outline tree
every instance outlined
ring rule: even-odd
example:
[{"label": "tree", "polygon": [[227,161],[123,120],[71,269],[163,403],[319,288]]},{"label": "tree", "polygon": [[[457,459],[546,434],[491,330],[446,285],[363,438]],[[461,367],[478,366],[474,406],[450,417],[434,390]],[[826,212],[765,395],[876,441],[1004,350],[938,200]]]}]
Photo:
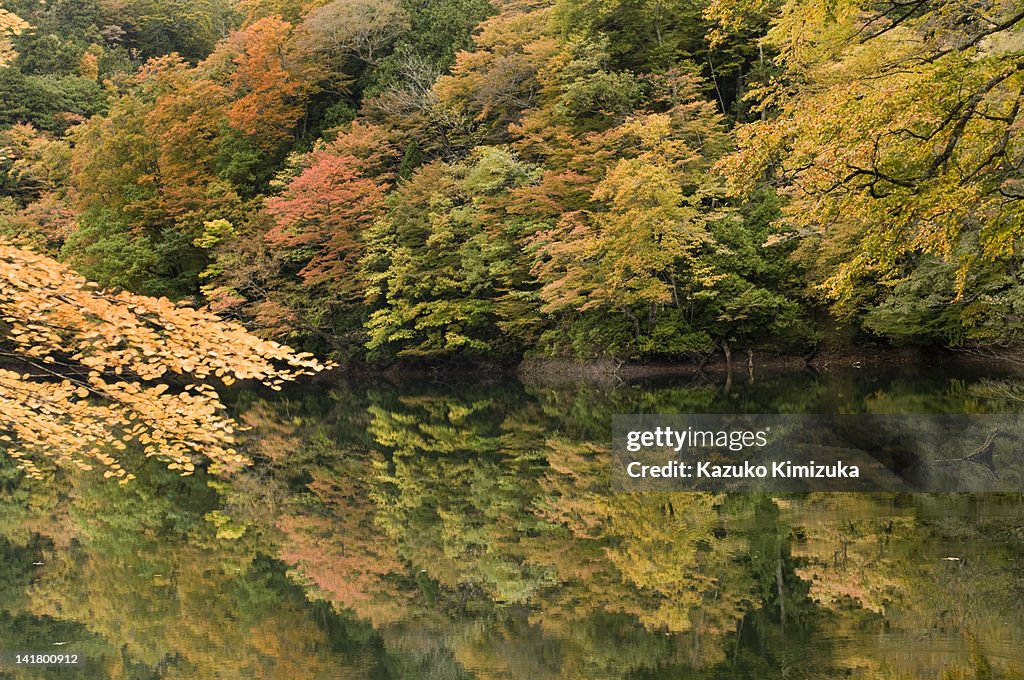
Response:
[{"label": "tree", "polygon": [[[393,0],[336,0],[313,10],[307,15],[299,29],[301,43],[307,49],[323,58],[336,61],[351,56],[367,64],[374,64],[382,57],[382,53],[402,34],[410,28],[408,16],[399,4]],[[340,73],[343,68],[335,68]]]},{"label": "tree", "polygon": [[656,69],[669,67],[684,59],[692,59],[704,48],[704,28],[701,21],[702,3],[691,0],[644,0],[626,3],[608,3],[591,0],[561,0],[557,5],[557,24],[566,34],[591,38],[604,37],[609,43],[609,49],[619,67]]},{"label": "tree", "polygon": [[286,46],[291,34],[291,25],[276,17],[269,17],[255,22],[232,35],[218,46],[218,52],[211,56],[209,68],[214,68],[219,61],[231,55],[232,66],[231,77],[232,101],[226,111],[227,121],[231,127],[248,136],[259,149],[272,152],[292,137],[292,130],[304,112],[305,101],[309,94],[310,84],[297,77],[294,72],[298,66],[288,57]]},{"label": "tree", "polygon": [[364,253],[366,234],[375,220],[384,214],[384,198],[400,157],[388,132],[380,127],[358,121],[339,131],[332,142],[318,141],[311,152],[292,155],[274,182],[281,193],[266,200],[261,211],[237,222],[208,220],[197,243],[209,252],[214,262],[203,272],[203,291],[217,311],[243,317],[276,337],[288,337],[290,342],[310,343],[353,357],[361,354],[363,311],[362,299],[363,283],[357,264]]},{"label": "tree", "polygon": [[17,54],[14,50],[11,41],[12,38],[22,34],[25,30],[31,28],[30,24],[19,16],[5,9],[0,9],[0,68],[7,66],[11,60],[15,58]]},{"label": "tree", "polygon": [[94,80],[76,75],[67,76],[49,75],[26,75],[14,67],[0,68],[0,125],[4,126],[21,123],[28,123],[47,131],[59,134],[65,132],[73,123],[105,110],[105,96],[101,86]]},{"label": "tree", "polygon": [[232,0],[232,6],[244,14],[244,23],[248,24],[262,18],[277,16],[290,23],[296,23],[301,20],[303,13],[314,7],[324,4],[324,0],[315,0],[311,2],[304,0]]},{"label": "tree", "polygon": [[491,143],[508,142],[508,126],[518,120],[523,111],[537,104],[540,89],[538,80],[543,68],[562,50],[550,27],[551,7],[533,7],[526,3],[513,2],[506,5],[501,13],[482,22],[474,39],[474,50],[458,53],[450,74],[438,78],[432,90],[440,103],[454,114],[471,120],[483,129],[475,135]]},{"label": "tree", "polygon": [[817,338],[807,316],[809,305],[804,269],[792,257],[794,242],[772,242],[773,222],[779,215],[778,199],[772,193],[762,192],[741,203],[737,212],[708,225],[715,242],[705,257],[710,266],[721,276],[698,309],[699,325],[707,329],[725,350],[726,346],[746,349],[749,353],[760,347],[791,353],[807,350]]},{"label": "tree", "polygon": [[[228,385],[238,379],[254,379],[278,390],[280,383],[324,368],[309,355],[298,355],[286,347],[250,336],[240,325],[222,322],[209,313],[178,306],[167,300],[101,290],[50,258],[0,243],[0,333],[3,356],[11,366],[0,369],[0,441],[30,477],[40,478],[47,464],[91,469],[96,462],[105,468],[104,476],[126,481],[133,477],[114,456],[131,446],[168,462],[168,467],[189,475],[205,459],[213,471],[229,472],[243,466],[247,459],[234,444],[238,425],[226,415],[216,390],[204,381],[213,377]],[[201,381],[182,386],[175,376]]]},{"label": "tree", "polygon": [[241,227],[263,201],[259,196],[290,143],[312,87],[296,57],[289,52],[290,24],[271,16],[229,35],[208,58],[194,68],[177,55],[152,59],[143,66],[126,92],[112,102],[108,115],[95,117],[75,130],[73,177],[82,223],[65,250],[71,262],[91,278],[138,292],[182,297],[198,293],[199,277],[209,263],[206,252],[195,244],[203,239],[207,224],[223,220]]},{"label": "tree", "polygon": [[384,215],[386,179],[369,177],[364,173],[366,161],[336,151],[336,146],[315,151],[307,158],[308,167],[290,182],[282,194],[267,201],[266,210],[276,223],[265,235],[265,242],[286,272],[294,270],[299,283],[286,299],[286,305],[299,321],[299,325],[330,339],[335,348],[350,354],[360,345],[361,333],[356,339],[349,337],[363,317],[360,312],[363,284],[358,265],[364,253],[366,236],[375,221]]},{"label": "tree", "polygon": [[135,48],[143,59],[177,53],[194,63],[207,56],[212,50],[216,42],[235,27],[236,16],[228,0],[127,0],[123,2],[104,2],[106,21],[121,28],[126,47]]},{"label": "tree", "polygon": [[362,254],[361,237],[381,212],[386,187],[361,174],[359,160],[349,156],[339,156],[326,151],[313,152],[310,166],[291,182],[283,194],[268,201],[265,209],[276,218],[277,227],[266,234],[269,245],[292,253],[283,255],[284,259],[306,261],[298,274],[310,287],[329,283],[330,293],[343,298],[358,295],[360,287],[354,268]]},{"label": "tree", "polygon": [[821,293],[849,314],[877,297],[873,285],[889,286],[901,280],[923,254],[957,265],[955,292],[964,293],[970,270],[994,262],[1019,266],[1023,198],[1018,171],[1024,158],[1020,129],[1024,60],[1016,34],[1024,17],[1016,3],[947,1],[909,5],[851,1],[829,6],[796,0],[780,4],[767,40],[777,49],[784,74],[771,86],[752,92],[765,112],[779,114],[739,128],[740,152],[722,163],[735,193],[748,192],[764,180],[780,187],[787,200],[780,227],[803,241],[802,253],[810,264]]},{"label": "tree", "polygon": [[384,356],[440,357],[457,353],[468,355],[505,354],[515,343],[501,331],[500,298],[507,302],[523,291],[523,282],[517,272],[515,223],[505,222],[501,208],[493,204],[499,194],[530,179],[532,169],[505,149],[482,146],[467,162],[453,167],[435,162],[422,167],[395,193],[389,215],[375,224],[370,233],[364,263],[367,302],[374,307],[366,324],[369,350]]},{"label": "tree", "polygon": [[3,206],[0,210],[0,233],[6,238],[22,244],[32,245],[51,253],[57,250],[74,228],[74,214],[68,194],[69,163],[71,152],[69,144],[37,130],[32,125],[18,124],[0,132],[0,145],[6,151],[0,163],[0,190],[4,195]]},{"label": "tree", "polygon": [[707,168],[726,146],[720,115],[697,92],[697,80],[684,78],[680,102],[666,113],[638,114],[620,125],[592,137],[578,161],[600,177],[593,189],[590,205],[582,210],[563,214],[554,226],[537,232],[532,240],[536,258],[533,271],[543,285],[540,291],[546,313],[581,315],[576,328],[583,334],[578,345],[590,345],[590,352],[618,354],[625,357],[656,353],[691,354],[707,351],[711,341],[705,330],[693,326],[693,303],[705,295],[722,274],[714,272],[702,252],[713,241],[707,224],[726,213],[716,205],[721,192]]},{"label": "tree", "polygon": [[228,181],[215,177],[213,163],[220,151],[218,136],[224,126],[225,89],[175,56],[151,60],[141,69],[129,91],[113,101],[106,116],[98,116],[77,127],[73,132],[72,182],[81,224],[63,250],[73,266],[104,285],[113,285],[142,293],[182,297],[196,292],[198,275],[207,264],[204,253],[192,244],[210,219],[236,219],[243,208],[241,198]]},{"label": "tree", "polygon": [[863,324],[866,329],[897,344],[931,344],[972,350],[986,348],[990,350],[1014,348],[1024,344],[1024,289],[1012,264],[1006,267],[975,267],[969,274],[961,294],[956,293],[957,264],[933,257],[923,257],[913,270],[895,284],[881,300],[863,315]]}]

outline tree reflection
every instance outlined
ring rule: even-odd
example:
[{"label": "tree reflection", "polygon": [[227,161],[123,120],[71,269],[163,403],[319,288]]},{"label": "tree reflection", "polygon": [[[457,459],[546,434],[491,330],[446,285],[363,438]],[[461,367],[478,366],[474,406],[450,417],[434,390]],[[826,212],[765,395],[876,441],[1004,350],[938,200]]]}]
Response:
[{"label": "tree reflection", "polygon": [[841,376],[807,377],[796,383],[761,381],[723,393],[712,383],[604,387],[530,387],[504,382],[417,388],[352,384],[271,400],[241,397],[238,416],[257,432],[254,469],[234,479],[182,478],[150,465],[126,489],[87,475],[67,476],[46,487],[32,485],[0,465],[1,501],[7,522],[0,531],[6,578],[0,592],[0,628],[20,639],[72,643],[89,652],[92,676],[183,678],[648,678],[1015,677],[1024,672],[1024,660],[1010,643],[1024,629],[1021,515],[1016,497],[984,496],[620,494],[610,493],[609,425],[612,413],[712,411],[882,411],[907,403],[934,410],[984,409],[973,384],[850,381]]}]

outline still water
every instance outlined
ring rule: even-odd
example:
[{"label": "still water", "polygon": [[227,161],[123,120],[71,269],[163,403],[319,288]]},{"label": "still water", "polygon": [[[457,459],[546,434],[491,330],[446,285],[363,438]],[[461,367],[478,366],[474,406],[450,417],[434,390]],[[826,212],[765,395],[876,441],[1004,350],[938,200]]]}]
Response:
[{"label": "still water", "polygon": [[650,679],[787,678],[1024,678],[1024,500],[1018,495],[829,494],[801,495],[611,494],[608,441],[612,414],[640,412],[867,413],[1004,413],[1024,410],[1024,381],[978,369],[946,368],[789,374],[734,380],[727,392],[721,380],[684,377],[626,384],[526,386],[516,381],[449,377],[354,382],[326,381],[283,395],[240,394],[233,407],[250,431],[259,463],[234,479],[181,478],[155,464],[140,465],[138,479],[126,488],[87,476],[67,476],[45,484],[24,482],[9,463],[1,465],[0,584],[0,651],[72,651],[82,655],[81,667],[57,669],[0,668],[0,677],[170,678]]}]

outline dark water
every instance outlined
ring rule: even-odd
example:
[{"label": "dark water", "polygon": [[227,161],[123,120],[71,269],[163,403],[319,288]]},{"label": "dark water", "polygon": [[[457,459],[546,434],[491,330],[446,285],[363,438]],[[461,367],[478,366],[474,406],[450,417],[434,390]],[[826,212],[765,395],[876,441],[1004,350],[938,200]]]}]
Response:
[{"label": "dark water", "polygon": [[609,493],[610,415],[629,412],[998,413],[1024,411],[1024,382],[975,369],[933,368],[781,376],[735,381],[727,394],[720,383],[680,379],[601,386],[525,387],[517,382],[456,379],[322,384],[281,397],[239,396],[237,415],[250,426],[262,460],[249,473],[235,479],[181,478],[151,463],[128,488],[89,477],[66,477],[42,486],[23,482],[9,463],[1,466],[0,585],[0,651],[76,651],[85,663],[74,670],[0,668],[0,677],[553,679],[824,678],[1024,678],[1024,503],[1019,495],[824,494],[796,496]]}]

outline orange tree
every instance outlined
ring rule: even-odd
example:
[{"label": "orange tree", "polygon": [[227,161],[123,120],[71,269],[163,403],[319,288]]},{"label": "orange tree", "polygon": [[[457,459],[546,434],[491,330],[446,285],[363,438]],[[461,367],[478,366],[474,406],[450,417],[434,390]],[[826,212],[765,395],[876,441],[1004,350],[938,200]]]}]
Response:
[{"label": "orange tree", "polygon": [[191,474],[198,464],[208,463],[211,472],[231,472],[249,462],[236,446],[237,423],[226,414],[219,394],[208,381],[213,378],[226,385],[238,380],[255,380],[277,390],[286,381],[324,369],[310,354],[299,354],[282,345],[257,338],[235,323],[223,321],[209,313],[178,305],[167,299],[103,290],[53,259],[0,242],[0,427],[0,444],[30,477],[41,478],[45,470],[63,466],[87,469],[102,466],[104,476],[126,482],[133,477],[117,458],[117,452],[136,446],[148,457],[158,457],[183,474]]}]

